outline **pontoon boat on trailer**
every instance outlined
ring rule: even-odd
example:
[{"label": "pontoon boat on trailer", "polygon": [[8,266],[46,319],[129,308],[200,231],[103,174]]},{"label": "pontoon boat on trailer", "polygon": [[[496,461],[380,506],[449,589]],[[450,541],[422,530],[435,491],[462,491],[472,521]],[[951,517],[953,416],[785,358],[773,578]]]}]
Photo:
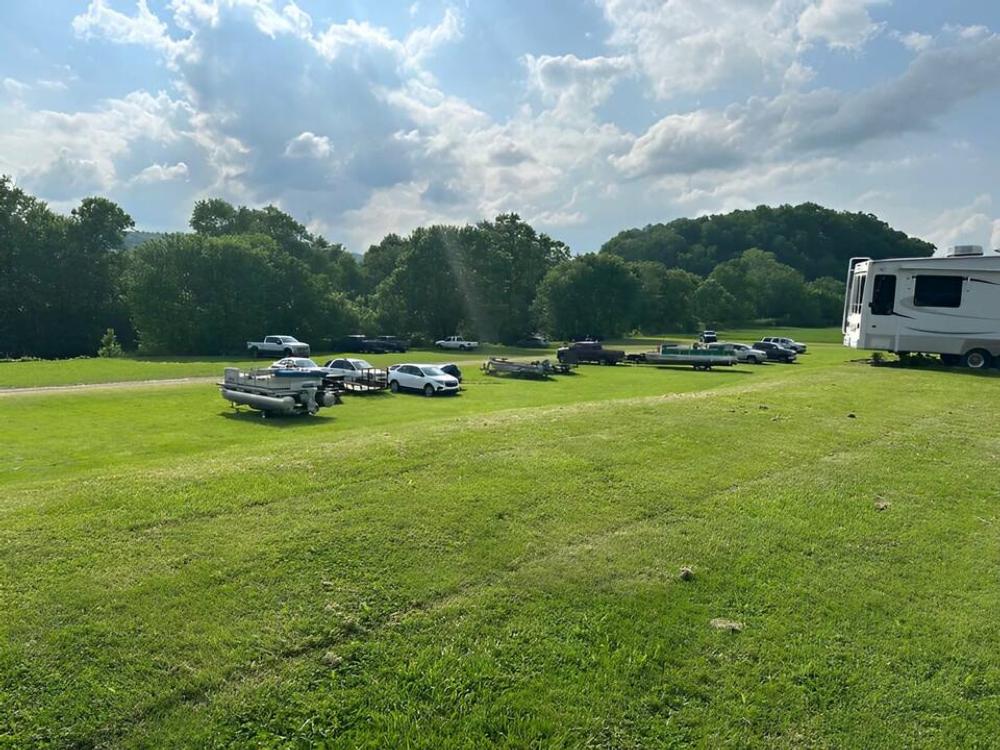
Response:
[{"label": "pontoon boat on trailer", "polygon": [[244,405],[261,412],[264,417],[270,414],[314,414],[321,408],[341,403],[340,394],[343,388],[343,379],[330,376],[322,369],[282,369],[270,368],[241,372],[238,367],[225,368],[223,381],[218,384],[221,396],[232,403],[234,407]]}]

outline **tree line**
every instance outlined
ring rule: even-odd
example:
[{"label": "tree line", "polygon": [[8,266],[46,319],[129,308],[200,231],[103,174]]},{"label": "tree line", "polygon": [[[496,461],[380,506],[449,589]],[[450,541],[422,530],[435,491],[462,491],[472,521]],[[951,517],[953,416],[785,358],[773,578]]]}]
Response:
[{"label": "tree line", "polygon": [[928,255],[934,247],[895,231],[872,216],[831,211],[812,204],[758,209],[631,230],[613,237],[597,252],[572,256],[569,248],[511,213],[465,226],[436,225],[418,228],[405,237],[390,233],[359,260],[338,244],[328,242],[279,209],[238,207],[216,198],[197,202],[190,217],[190,232],[153,236],[134,246],[133,221],[121,208],[104,198],[87,198],[66,217],[0,176],[0,356],[66,357],[110,350],[109,328],[124,348],[152,354],[217,354],[241,352],[246,340],[273,333],[293,334],[322,348],[350,332],[392,333],[427,342],[456,332],[484,341],[510,343],[536,330],[561,339],[588,335],[611,337],[635,330],[651,334],[754,322],[825,326],[839,321],[844,283],[826,272],[842,274],[851,255],[878,257]]}]

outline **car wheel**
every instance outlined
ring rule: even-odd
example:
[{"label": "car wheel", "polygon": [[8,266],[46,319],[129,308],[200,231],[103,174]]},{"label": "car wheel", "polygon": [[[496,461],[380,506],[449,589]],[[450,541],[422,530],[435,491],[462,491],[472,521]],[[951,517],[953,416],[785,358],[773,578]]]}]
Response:
[{"label": "car wheel", "polygon": [[259,352],[258,348],[254,347],[252,348],[251,348],[249,354],[250,352],[251,357],[255,359],[259,358]]},{"label": "car wheel", "polygon": [[287,348],[285,349],[284,350],[284,356],[289,357],[291,357],[293,353],[291,349]]},{"label": "car wheel", "polygon": [[423,392],[426,397],[432,397],[434,394],[434,388],[431,384],[424,385]]},{"label": "car wheel", "polygon": [[389,387],[392,393],[398,393],[399,387],[398,381],[394,380],[389,382]]},{"label": "car wheel", "polygon": [[992,362],[992,356],[986,351],[982,349],[974,349],[963,356],[963,364],[970,369],[979,370],[983,370],[989,368]]}]

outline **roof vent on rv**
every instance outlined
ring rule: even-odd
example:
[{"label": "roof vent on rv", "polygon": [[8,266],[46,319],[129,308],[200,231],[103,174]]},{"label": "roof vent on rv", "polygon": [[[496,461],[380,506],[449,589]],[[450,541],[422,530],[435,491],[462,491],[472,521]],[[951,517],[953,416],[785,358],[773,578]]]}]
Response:
[{"label": "roof vent on rv", "polygon": [[981,256],[984,254],[982,245],[956,245],[948,250],[945,257]]}]

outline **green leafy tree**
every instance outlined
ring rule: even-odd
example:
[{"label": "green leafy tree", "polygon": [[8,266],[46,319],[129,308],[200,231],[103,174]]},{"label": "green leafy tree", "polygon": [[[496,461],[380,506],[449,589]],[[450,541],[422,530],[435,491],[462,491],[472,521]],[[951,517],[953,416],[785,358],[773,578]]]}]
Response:
[{"label": "green leafy tree", "polygon": [[132,226],[132,219],[115,204],[103,198],[87,198],[67,217],[52,213],[46,205],[15,186],[9,178],[0,176],[0,354],[57,357],[96,353],[102,334],[119,310],[117,279],[125,229]]},{"label": "green leafy tree", "polygon": [[634,325],[640,282],[624,261],[612,255],[585,254],[559,264],[547,273],[539,287],[534,310],[542,328],[557,337],[566,338],[589,336],[611,337],[621,335]]},{"label": "green leafy tree", "polygon": [[635,322],[644,333],[661,333],[669,331],[691,331],[696,323],[692,305],[692,297],[701,280],[699,276],[680,269],[668,269],[661,263],[654,261],[640,261],[629,265],[640,283]]},{"label": "green leafy tree", "polygon": [[569,250],[564,244],[536,231],[515,213],[498,215],[494,221],[485,221],[463,228],[459,234],[461,252],[458,272],[465,299],[468,323],[476,337],[484,340],[510,343],[533,330],[532,308],[538,287],[547,272],[569,258]]},{"label": "green leafy tree", "polygon": [[744,319],[745,307],[716,279],[709,277],[699,285],[692,298],[693,312],[705,327],[716,327],[741,323]]},{"label": "green leafy tree", "polygon": [[453,334],[460,330],[466,318],[465,302],[469,292],[461,285],[459,231],[454,227],[436,225],[428,228],[419,228],[410,235],[394,271],[378,285],[373,298],[381,329],[431,340]]}]

